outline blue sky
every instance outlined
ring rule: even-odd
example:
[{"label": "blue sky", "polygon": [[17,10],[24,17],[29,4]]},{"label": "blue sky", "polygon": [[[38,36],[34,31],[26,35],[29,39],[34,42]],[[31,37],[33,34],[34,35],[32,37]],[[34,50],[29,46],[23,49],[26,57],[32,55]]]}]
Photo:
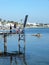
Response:
[{"label": "blue sky", "polygon": [[1,17],[4,21],[4,19],[7,20],[19,21],[20,22],[21,18],[24,22],[24,18],[26,14],[30,15],[28,17],[28,22],[37,23],[49,23],[49,0],[0,0],[0,19]]}]

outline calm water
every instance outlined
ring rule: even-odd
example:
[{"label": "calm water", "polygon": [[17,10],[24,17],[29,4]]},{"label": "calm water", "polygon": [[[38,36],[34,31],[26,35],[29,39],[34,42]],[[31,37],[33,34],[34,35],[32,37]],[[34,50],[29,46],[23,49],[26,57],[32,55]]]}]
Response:
[{"label": "calm water", "polygon": [[[31,29],[25,29],[25,33],[26,37],[25,35],[26,41],[26,46],[25,53],[26,51],[25,55],[26,54],[25,60],[26,58],[26,62],[27,64],[25,65],[49,65],[49,28],[42,28],[44,29],[40,28],[41,29],[37,28],[39,29],[35,28],[36,29],[29,28]],[[18,35],[10,35],[12,36],[8,36],[7,39],[7,51],[9,52],[18,50]],[[6,65],[10,65],[10,57],[5,57],[7,58],[1,57],[0,58],[0,65],[4,65],[2,64]],[[17,58],[16,61],[17,59],[17,64],[16,64],[14,60],[15,60],[14,57],[12,63],[13,61],[13,65],[20,65],[24,65],[23,61],[21,59]],[[4,50],[3,36],[0,36],[0,52]],[[41,33],[42,36],[40,37],[33,36],[31,35],[36,33]],[[23,42],[22,41],[20,42],[21,46],[23,46]]]}]

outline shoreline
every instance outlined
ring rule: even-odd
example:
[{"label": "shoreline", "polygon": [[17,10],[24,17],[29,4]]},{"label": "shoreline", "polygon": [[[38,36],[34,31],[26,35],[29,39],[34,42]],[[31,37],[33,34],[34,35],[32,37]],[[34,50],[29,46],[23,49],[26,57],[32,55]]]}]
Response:
[{"label": "shoreline", "polygon": [[[31,29],[36,29],[37,28],[38,29],[43,28],[41,29],[48,28],[49,28],[49,27],[25,27],[26,29],[33,28]],[[5,27],[1,27],[0,25],[0,30],[10,30],[10,27],[9,26]],[[14,30],[15,29],[12,25],[12,29]],[[18,28],[19,27],[15,28],[18,29]],[[21,28],[22,28],[22,27],[21,26]]]}]

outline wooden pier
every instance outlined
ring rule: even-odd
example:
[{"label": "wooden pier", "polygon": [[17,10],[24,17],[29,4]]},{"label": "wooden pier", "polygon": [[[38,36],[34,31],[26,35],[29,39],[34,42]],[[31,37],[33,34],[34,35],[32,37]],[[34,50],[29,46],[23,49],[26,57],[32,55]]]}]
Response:
[{"label": "wooden pier", "polygon": [[[27,63],[25,57],[25,35],[23,34],[18,34],[19,37],[18,42],[18,51],[8,52],[7,51],[7,36],[17,34],[15,33],[4,33],[0,34],[1,35],[3,35],[4,43],[4,52],[0,52],[0,57],[5,57],[3,58],[10,57],[10,61],[12,65],[12,61],[13,57],[17,58],[15,57],[21,58],[19,57],[23,58],[23,61],[25,65],[27,65]],[[24,43],[24,47],[22,48],[23,50],[22,52],[21,49],[20,41],[24,41],[23,45]],[[22,36],[21,37],[21,35],[22,35]]]},{"label": "wooden pier", "polygon": [[[19,32],[18,35],[19,39],[18,37],[18,51],[11,52],[7,52],[7,36],[13,35],[18,33],[14,32],[11,32],[11,30],[10,28],[10,32],[3,32],[5,33],[1,32],[0,31],[0,35],[3,35],[4,41],[4,52],[0,52],[0,57],[10,57],[11,64],[12,62],[12,58],[15,57],[21,57],[19,56],[23,57],[23,62],[24,60],[25,65],[27,65],[25,58],[25,48],[26,44],[25,46],[25,34],[24,30],[26,23],[28,15],[26,15],[25,18],[24,25],[23,26],[22,33]],[[20,41],[23,41],[24,42],[23,45],[24,43],[23,51],[21,51],[21,46]]]},{"label": "wooden pier", "polygon": [[[4,39],[4,52],[0,53],[0,55],[2,54],[3,55],[3,54],[8,56],[10,56],[11,54],[13,54],[13,55],[15,54],[14,52],[12,53],[7,52],[7,36],[13,35],[16,34],[18,35],[21,36],[22,34],[21,35],[16,33],[10,33],[10,32],[9,33],[0,33],[1,36],[3,36],[3,39]],[[20,40],[22,40],[19,36],[19,39],[18,39],[18,47],[19,47],[18,51],[16,52],[16,56],[17,54],[19,55],[19,54],[22,54],[22,52],[20,52]],[[24,41],[25,38],[22,37]],[[18,54],[18,53],[20,53]]]}]

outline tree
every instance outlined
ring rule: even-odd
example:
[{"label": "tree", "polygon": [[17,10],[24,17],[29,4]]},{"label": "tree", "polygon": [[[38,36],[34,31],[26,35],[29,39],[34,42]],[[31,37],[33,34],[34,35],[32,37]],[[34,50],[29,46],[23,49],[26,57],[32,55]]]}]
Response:
[{"label": "tree", "polygon": [[10,21],[10,23],[14,23],[14,21]]},{"label": "tree", "polygon": [[3,20],[2,23],[2,25],[5,25],[6,24],[6,20]]},{"label": "tree", "polygon": [[3,20],[3,22],[6,22],[6,20]]},{"label": "tree", "polygon": [[1,21],[2,21],[1,17],[0,20]]}]

